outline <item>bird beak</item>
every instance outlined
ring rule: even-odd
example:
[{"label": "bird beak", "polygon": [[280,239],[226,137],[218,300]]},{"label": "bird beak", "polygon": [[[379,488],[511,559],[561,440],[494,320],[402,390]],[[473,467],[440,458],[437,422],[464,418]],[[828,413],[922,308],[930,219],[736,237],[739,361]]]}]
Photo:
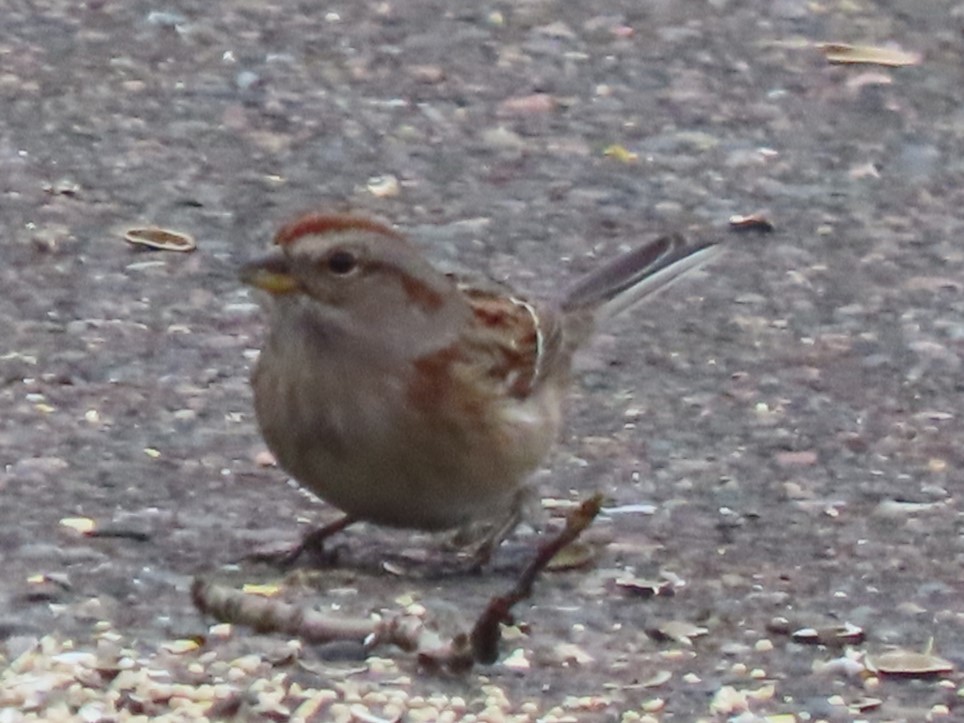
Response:
[{"label": "bird beak", "polygon": [[239,273],[240,278],[243,283],[262,290],[274,295],[283,295],[297,291],[300,287],[299,282],[291,272],[288,260],[282,252],[274,251],[252,260],[242,266]]}]

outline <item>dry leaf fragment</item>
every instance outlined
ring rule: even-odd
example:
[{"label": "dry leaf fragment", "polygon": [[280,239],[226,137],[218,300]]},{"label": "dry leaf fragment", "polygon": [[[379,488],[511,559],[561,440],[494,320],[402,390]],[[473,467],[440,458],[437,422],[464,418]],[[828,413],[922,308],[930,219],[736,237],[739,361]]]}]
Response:
[{"label": "dry leaf fragment", "polygon": [[632,577],[622,577],[615,580],[615,585],[629,593],[643,598],[660,597],[670,597],[675,595],[675,589],[672,582],[667,580],[650,580]]},{"label": "dry leaf fragment", "polygon": [[906,51],[896,47],[861,45],[854,45],[842,43],[823,43],[818,45],[829,62],[837,64],[872,64],[890,67],[900,67],[920,64],[922,57],[920,53]]},{"label": "dry leaf fragment", "polygon": [[646,632],[652,637],[657,640],[669,640],[683,644],[688,646],[692,646],[692,639],[706,635],[710,631],[706,628],[684,621],[669,621],[663,623]]},{"label": "dry leaf fragment", "polygon": [[766,218],[764,214],[760,213],[755,213],[746,215],[734,215],[730,217],[729,222],[730,227],[736,231],[746,231],[771,232],[774,230],[774,226],[770,220]]},{"label": "dry leaf fragment", "polygon": [[817,645],[839,645],[860,643],[863,639],[864,633],[863,628],[847,623],[823,628],[804,628],[794,631],[791,636],[794,641],[799,643]]},{"label": "dry leaf fragment", "polygon": [[139,228],[130,228],[124,232],[124,239],[132,245],[155,250],[160,250],[186,252],[196,250],[196,243],[193,237],[187,234],[157,227],[141,227]]},{"label": "dry leaf fragment", "polygon": [[851,703],[848,707],[851,713],[861,713],[876,709],[882,706],[883,702],[881,699],[868,697],[863,697]]},{"label": "dry leaf fragment", "polygon": [[910,677],[929,677],[952,672],[954,668],[953,663],[949,661],[932,654],[929,650],[925,652],[918,652],[900,649],[895,649],[876,655],[866,657],[867,668],[873,672],[883,675]]}]

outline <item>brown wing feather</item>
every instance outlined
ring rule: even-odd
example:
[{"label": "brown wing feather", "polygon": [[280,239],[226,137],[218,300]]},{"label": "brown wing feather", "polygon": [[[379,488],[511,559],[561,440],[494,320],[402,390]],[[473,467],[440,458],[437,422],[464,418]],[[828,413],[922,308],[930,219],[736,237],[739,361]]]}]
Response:
[{"label": "brown wing feather", "polygon": [[481,381],[497,395],[504,393],[515,398],[526,398],[539,378],[542,349],[542,332],[534,309],[526,301],[475,288],[464,288],[463,292],[473,310],[475,323],[470,333],[463,338],[470,358],[480,361],[478,372],[482,377]]}]

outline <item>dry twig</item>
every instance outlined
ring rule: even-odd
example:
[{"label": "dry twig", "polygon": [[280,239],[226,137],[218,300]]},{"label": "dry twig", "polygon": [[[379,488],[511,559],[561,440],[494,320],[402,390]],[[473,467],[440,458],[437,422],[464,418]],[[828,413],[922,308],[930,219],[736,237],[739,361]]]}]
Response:
[{"label": "dry twig", "polygon": [[283,633],[314,643],[344,640],[362,642],[369,650],[384,644],[392,644],[408,652],[417,651],[420,663],[429,667],[463,672],[476,663],[491,664],[497,660],[502,624],[512,623],[511,608],[530,596],[537,577],[559,551],[577,539],[599,513],[602,501],[601,495],[595,495],[570,513],[565,528],[541,547],[510,590],[491,599],[470,632],[457,634],[448,642],[442,641],[417,618],[399,614],[370,619],[337,617],[282,601],[245,593],[196,578],[192,586],[192,600],[200,611],[222,621],[248,626],[261,633]]},{"label": "dry twig", "polygon": [[471,631],[471,644],[474,660],[484,664],[493,664],[497,658],[501,623],[512,624],[511,608],[519,602],[531,595],[533,585],[537,576],[563,548],[575,541],[584,530],[588,527],[599,513],[602,503],[602,495],[596,494],[571,512],[567,518],[566,526],[559,534],[542,546],[518,579],[515,586],[505,595],[492,597]]}]

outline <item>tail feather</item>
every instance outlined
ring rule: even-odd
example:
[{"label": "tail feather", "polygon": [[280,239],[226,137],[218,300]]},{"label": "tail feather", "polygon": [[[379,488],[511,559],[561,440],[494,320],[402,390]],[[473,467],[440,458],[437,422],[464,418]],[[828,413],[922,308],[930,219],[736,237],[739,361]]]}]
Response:
[{"label": "tail feather", "polygon": [[576,282],[563,293],[560,304],[565,312],[590,312],[597,319],[615,315],[667,288],[688,272],[701,267],[718,256],[724,247],[714,242],[690,245],[679,234],[660,238],[617,257],[587,274]]}]

